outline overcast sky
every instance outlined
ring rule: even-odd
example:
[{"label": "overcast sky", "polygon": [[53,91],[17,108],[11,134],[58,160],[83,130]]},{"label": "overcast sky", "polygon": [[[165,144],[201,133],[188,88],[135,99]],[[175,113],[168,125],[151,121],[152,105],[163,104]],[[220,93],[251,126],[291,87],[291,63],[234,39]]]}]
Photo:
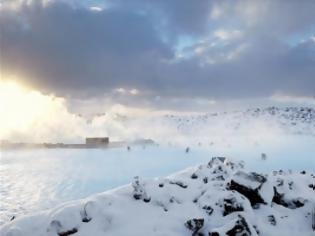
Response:
[{"label": "overcast sky", "polygon": [[6,77],[14,75],[23,82],[45,92],[68,98],[75,104],[79,101],[102,101],[143,106],[172,108],[199,105],[206,107],[219,101],[228,101],[269,99],[289,101],[313,101],[315,93],[315,0],[237,0],[233,1],[217,0],[103,0],[68,1],[54,0],[1,0],[0,15],[0,48],[1,76]]}]

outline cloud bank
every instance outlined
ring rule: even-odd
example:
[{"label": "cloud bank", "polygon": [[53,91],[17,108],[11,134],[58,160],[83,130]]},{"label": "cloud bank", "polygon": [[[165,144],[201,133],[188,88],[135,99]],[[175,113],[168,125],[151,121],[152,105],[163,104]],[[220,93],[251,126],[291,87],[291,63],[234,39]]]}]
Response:
[{"label": "cloud bank", "polygon": [[165,0],[157,1],[141,0],[119,1],[70,1],[50,0],[13,1],[1,0],[0,21],[1,36],[0,40],[1,72],[2,77],[17,75],[23,83],[29,84],[42,91],[56,94],[63,97],[78,99],[106,97],[123,104],[157,107],[167,107],[173,101],[181,100],[185,104],[189,100],[205,101],[210,104],[214,100],[253,99],[272,96],[280,93],[286,96],[301,97],[313,97],[315,93],[315,13],[315,2],[306,0],[296,1],[259,1],[240,0],[234,1],[193,1]]}]

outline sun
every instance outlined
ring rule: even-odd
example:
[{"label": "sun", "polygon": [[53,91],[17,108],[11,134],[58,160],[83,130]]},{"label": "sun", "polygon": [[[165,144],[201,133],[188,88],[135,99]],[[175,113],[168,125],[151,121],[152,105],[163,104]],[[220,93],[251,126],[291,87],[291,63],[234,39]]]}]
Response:
[{"label": "sun", "polygon": [[24,87],[15,81],[0,80],[0,139],[6,137],[13,133],[22,133],[30,127],[42,120],[46,120],[53,116],[53,111],[56,104],[55,100],[53,96],[45,95],[35,90]]}]

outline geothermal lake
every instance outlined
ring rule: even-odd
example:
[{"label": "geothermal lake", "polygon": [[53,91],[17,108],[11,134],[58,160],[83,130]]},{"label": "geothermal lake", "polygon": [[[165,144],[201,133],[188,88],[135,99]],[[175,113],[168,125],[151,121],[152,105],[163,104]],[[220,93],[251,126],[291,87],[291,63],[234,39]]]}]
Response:
[{"label": "geothermal lake", "polygon": [[[247,169],[262,172],[268,172],[281,169],[297,171],[306,170],[315,173],[315,137],[291,136],[293,137],[276,137],[255,141],[250,141],[238,138],[220,143],[195,145],[177,146],[162,146],[132,147],[130,152],[126,148],[108,149],[47,149],[25,150],[8,150],[0,152],[0,225],[14,216],[18,217],[24,214],[53,207],[63,202],[81,198],[129,183],[134,176],[151,177],[165,176],[188,167],[209,161],[214,156],[226,156],[235,161],[245,160]],[[266,153],[268,160],[261,160],[261,153]],[[190,146],[190,153],[185,153],[185,146]]]}]

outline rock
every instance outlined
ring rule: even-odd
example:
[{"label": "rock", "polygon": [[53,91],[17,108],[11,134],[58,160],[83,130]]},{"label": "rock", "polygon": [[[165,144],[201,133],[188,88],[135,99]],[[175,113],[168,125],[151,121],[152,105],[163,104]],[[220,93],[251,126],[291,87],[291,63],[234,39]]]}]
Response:
[{"label": "rock", "polygon": [[144,185],[145,184],[141,183],[140,178],[137,176],[136,176],[133,181],[132,185],[134,189],[133,194],[134,199],[138,200],[142,200],[141,199],[145,202],[150,202],[151,199],[147,194],[145,190]]},{"label": "rock", "polygon": [[74,228],[66,231],[60,232],[57,234],[60,236],[66,236],[74,234],[78,232],[77,228]]},{"label": "rock", "polygon": [[174,184],[182,188],[187,188],[188,186],[188,185],[181,181],[174,181],[172,180],[168,183],[173,184]]},{"label": "rock", "polygon": [[281,194],[278,192],[276,187],[273,187],[274,191],[274,195],[272,199],[272,202],[277,203],[275,204],[281,205],[287,208],[294,209],[299,208],[304,206],[304,204],[305,200],[301,199],[295,199],[289,200],[285,199],[284,194]]},{"label": "rock", "polygon": [[257,226],[255,225],[253,225],[253,227],[257,234],[258,236],[260,233],[260,232]]},{"label": "rock", "polygon": [[268,222],[269,220],[270,224],[275,226],[277,223],[274,215],[269,215],[268,218]]},{"label": "rock", "polygon": [[256,206],[258,204],[266,204],[264,200],[259,193],[259,192],[258,188],[254,189],[251,189],[251,188],[238,183],[233,180],[231,180],[231,181],[227,187],[228,190],[234,190],[245,196],[250,202],[252,206]]},{"label": "rock", "polygon": [[55,230],[53,231],[57,232],[58,236],[68,236],[74,234],[78,232],[78,229],[74,227],[74,228],[68,230],[64,230],[61,223],[57,220],[53,220],[50,224],[50,226],[48,230],[47,230],[48,232],[52,230]]},{"label": "rock", "polygon": [[185,224],[185,225],[189,230],[193,231],[193,236],[198,235],[199,230],[203,227],[204,223],[204,219],[202,218],[198,219],[194,218],[195,219],[188,220]]},{"label": "rock", "polygon": [[238,203],[236,199],[237,198],[232,197],[230,198],[224,199],[223,202],[223,209],[224,207],[223,216],[224,216],[228,215],[234,212],[240,211],[244,211],[244,206],[243,208],[242,204]]},{"label": "rock", "polygon": [[293,187],[294,183],[295,182],[292,181],[288,182],[289,189],[292,190],[293,190]]},{"label": "rock", "polygon": [[214,165],[221,165],[225,162],[226,158],[224,157],[212,157],[212,158],[208,164],[208,168],[213,168]]},{"label": "rock", "polygon": [[92,219],[87,213],[87,209],[86,211],[87,206],[91,204],[90,202],[89,202],[85,204],[83,208],[80,212],[81,218],[82,218],[82,222],[87,223],[91,221]]},{"label": "rock", "polygon": [[276,182],[277,182],[277,186],[279,187],[284,185],[284,180],[280,178],[278,178]]},{"label": "rock", "polygon": [[203,206],[202,209],[204,209],[208,215],[211,215],[213,212],[214,211],[212,207],[207,205]]},{"label": "rock", "polygon": [[192,179],[197,179],[198,178],[197,174],[193,173],[191,176]]},{"label": "rock", "polygon": [[249,173],[249,174],[242,171],[238,171],[234,176],[232,180],[228,183],[227,188],[229,190],[234,190],[245,196],[250,202],[252,206],[256,206],[259,204],[266,204],[265,200],[262,197],[259,192],[262,186],[267,180],[268,179],[264,176],[254,172]]},{"label": "rock", "polygon": [[252,232],[251,232],[248,224],[245,219],[245,218],[240,215],[238,215],[238,218],[235,223],[234,227],[227,231],[226,234],[226,235],[231,236],[251,236],[252,234]]},{"label": "rock", "polygon": [[217,176],[213,179],[215,180],[224,181],[225,179],[223,175],[218,175],[220,176]]},{"label": "rock", "polygon": [[[238,215],[236,219],[235,219],[232,227],[230,226],[227,228],[228,227],[224,226],[221,228],[212,232],[209,232],[208,236],[218,236],[222,235],[227,236],[252,236],[257,235],[256,231],[248,224],[244,217],[240,215]],[[227,225],[230,225],[228,222]]]},{"label": "rock", "polygon": [[219,236],[221,235],[217,232],[211,232],[207,235],[210,236]]},{"label": "rock", "polygon": [[315,184],[309,184],[308,187],[314,190],[315,190]]}]

